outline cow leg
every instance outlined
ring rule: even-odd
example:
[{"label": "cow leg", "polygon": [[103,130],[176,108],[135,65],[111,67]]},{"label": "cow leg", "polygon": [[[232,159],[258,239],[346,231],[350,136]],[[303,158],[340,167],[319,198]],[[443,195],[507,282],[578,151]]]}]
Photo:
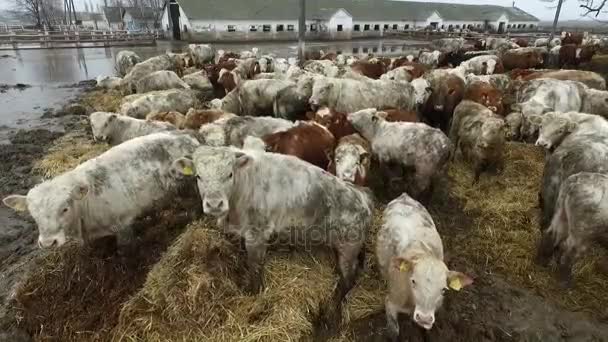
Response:
[{"label": "cow leg", "polygon": [[564,288],[571,288],[573,284],[572,283],[572,269],[575,258],[576,253],[576,249],[570,245],[570,237],[566,240],[565,245],[569,247],[562,248],[563,252],[559,260],[558,270],[560,285]]},{"label": "cow leg", "polygon": [[251,293],[259,293],[264,287],[264,261],[267,248],[267,239],[259,232],[253,232],[249,231],[245,236],[245,245],[247,253],[247,261],[250,274],[250,278],[249,289]]},{"label": "cow leg", "polygon": [[385,310],[387,325],[386,327],[387,331],[387,339],[392,342],[396,342],[399,341],[399,337],[400,329],[398,319],[398,308],[390,302],[388,296],[387,296],[385,300]]},{"label": "cow leg", "polygon": [[545,231],[542,235],[541,241],[538,248],[537,253],[536,259],[536,263],[544,267],[548,266],[549,263],[556,250],[554,235],[549,231]]}]

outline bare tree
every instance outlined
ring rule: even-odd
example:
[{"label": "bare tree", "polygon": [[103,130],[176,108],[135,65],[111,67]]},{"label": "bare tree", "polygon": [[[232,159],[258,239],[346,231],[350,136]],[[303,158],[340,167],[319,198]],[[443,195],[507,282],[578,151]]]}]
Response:
[{"label": "bare tree", "polygon": [[579,0],[580,4],[580,7],[586,11],[585,16],[592,16],[596,18],[601,14],[599,13],[607,13],[604,9],[605,6],[608,1],[608,0]]}]

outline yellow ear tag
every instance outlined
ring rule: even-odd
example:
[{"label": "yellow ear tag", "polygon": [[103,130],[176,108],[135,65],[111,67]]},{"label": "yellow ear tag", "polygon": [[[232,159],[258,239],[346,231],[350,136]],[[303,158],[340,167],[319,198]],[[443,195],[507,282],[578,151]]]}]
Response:
[{"label": "yellow ear tag", "polygon": [[404,261],[403,260],[400,264],[399,269],[402,272],[407,272],[409,269],[409,265]]},{"label": "yellow ear tag", "polygon": [[182,171],[183,171],[183,174],[186,175],[190,176],[193,175],[193,169],[189,166],[185,166]]},{"label": "yellow ear tag", "polygon": [[456,291],[460,291],[462,288],[462,284],[460,280],[460,278],[456,277],[449,282],[449,287],[454,290]]}]

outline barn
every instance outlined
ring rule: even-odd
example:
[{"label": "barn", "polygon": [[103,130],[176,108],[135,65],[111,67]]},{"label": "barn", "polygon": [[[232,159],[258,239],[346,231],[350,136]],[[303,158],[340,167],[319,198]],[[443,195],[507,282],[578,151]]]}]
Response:
[{"label": "barn", "polygon": [[[492,29],[500,32],[534,30],[538,28],[539,19],[516,7],[506,7],[490,5],[470,5],[382,0],[357,1],[353,0],[309,0],[306,4],[306,37],[312,39],[344,40],[363,37],[381,37],[386,34],[427,28],[453,30],[466,28],[479,30]],[[250,0],[246,2],[238,0],[171,0],[164,6],[161,24],[166,37],[178,40],[198,41],[293,40],[298,36],[298,0]]]}]

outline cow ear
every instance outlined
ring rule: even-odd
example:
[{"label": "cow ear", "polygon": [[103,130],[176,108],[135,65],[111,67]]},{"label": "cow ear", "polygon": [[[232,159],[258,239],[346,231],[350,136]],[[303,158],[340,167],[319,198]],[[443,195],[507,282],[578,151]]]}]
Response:
[{"label": "cow ear", "polygon": [[377,117],[383,120],[386,120],[388,116],[388,113],[387,112],[379,111],[374,115]]},{"label": "cow ear", "polygon": [[77,184],[72,190],[70,194],[72,199],[77,200],[81,200],[85,198],[89,192],[89,186],[85,184]]},{"label": "cow ear", "polygon": [[236,155],[236,161],[235,165],[236,169],[239,169],[245,167],[252,161],[252,157],[246,154],[241,152],[237,152]]},{"label": "cow ear", "polygon": [[117,117],[117,116],[116,114],[112,114],[111,116],[110,114],[109,120],[110,122],[114,121]]},{"label": "cow ear", "polygon": [[173,162],[173,168],[175,169],[183,175],[188,176],[192,176],[196,173],[193,161],[191,159],[183,157],[183,158],[178,159]]},{"label": "cow ear", "polygon": [[335,152],[333,148],[329,148],[325,149],[324,153],[326,157],[330,162],[330,163],[334,160],[335,154]]},{"label": "cow ear", "polygon": [[395,270],[400,272],[411,273],[413,270],[414,266],[414,262],[402,257],[393,257],[391,261],[391,267]]},{"label": "cow ear", "polygon": [[463,288],[472,284],[473,284],[473,279],[465,274],[455,271],[448,271],[447,280],[447,284],[449,288],[456,291],[460,291]]},{"label": "cow ear", "polygon": [[16,211],[22,212],[26,212],[27,210],[27,203],[26,198],[28,197],[21,195],[11,195],[3,199],[3,203],[8,207]]},{"label": "cow ear", "polygon": [[365,165],[369,163],[370,159],[370,153],[366,151],[367,152],[363,152],[360,156],[360,163],[363,165]]},{"label": "cow ear", "polygon": [[576,129],[578,125],[577,124],[576,122],[571,122],[571,121],[567,123],[566,128],[566,132],[571,133]]}]

